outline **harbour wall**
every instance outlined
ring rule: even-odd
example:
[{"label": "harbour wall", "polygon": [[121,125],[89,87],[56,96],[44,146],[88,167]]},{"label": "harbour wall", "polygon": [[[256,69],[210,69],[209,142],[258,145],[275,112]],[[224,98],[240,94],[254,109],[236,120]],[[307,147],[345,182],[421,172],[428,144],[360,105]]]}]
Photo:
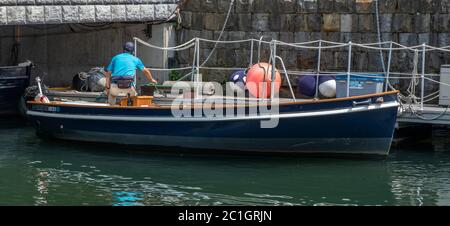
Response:
[{"label": "harbour wall", "polygon": [[[378,42],[376,10],[376,0],[236,0],[221,40],[233,40],[253,38],[259,39],[262,35],[266,36],[266,40],[275,39],[287,42],[303,42],[320,39],[338,42],[371,43]],[[434,46],[450,46],[450,0],[379,0],[379,19],[382,41],[394,41],[407,46],[413,46],[425,43]],[[178,31],[178,43],[183,43],[195,37],[210,39],[218,39],[223,24],[230,4],[230,0],[191,0],[181,9],[181,27]],[[250,45],[218,45],[206,65],[213,67],[247,67],[250,62]],[[289,47],[281,47],[277,53],[284,59],[287,69],[300,71],[317,69],[318,50],[296,50]],[[354,48],[352,59],[352,71],[372,71],[376,72],[383,71],[379,51]],[[321,71],[347,71],[348,53],[347,47],[342,49],[322,50],[321,57]],[[412,73],[413,67],[414,52],[406,51],[393,52],[392,71],[399,72]],[[440,65],[450,63],[450,54],[433,52],[426,55],[427,63],[426,67],[427,73],[439,73]],[[205,71],[201,73],[207,78],[222,81],[229,75],[229,71]],[[183,66],[192,65],[193,50],[178,53],[178,61]],[[212,52],[214,45],[204,45],[201,49],[201,62]],[[425,88],[431,92],[439,87],[428,82]],[[268,59],[269,52],[266,48],[262,53],[262,59]],[[407,82],[399,82],[400,87]],[[387,52],[384,57],[387,62]]]}]

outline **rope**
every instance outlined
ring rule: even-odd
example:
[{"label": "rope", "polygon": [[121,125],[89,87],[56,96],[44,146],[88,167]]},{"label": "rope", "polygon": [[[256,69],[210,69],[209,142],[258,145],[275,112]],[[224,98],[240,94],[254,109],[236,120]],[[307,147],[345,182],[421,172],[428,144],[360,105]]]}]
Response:
[{"label": "rope", "polygon": [[209,60],[214,53],[217,47],[218,43],[221,39],[226,27],[228,23],[229,18],[231,14],[231,12],[235,2],[235,0],[231,0],[227,15],[221,31],[217,40],[214,47],[206,59],[200,66],[204,66]]}]

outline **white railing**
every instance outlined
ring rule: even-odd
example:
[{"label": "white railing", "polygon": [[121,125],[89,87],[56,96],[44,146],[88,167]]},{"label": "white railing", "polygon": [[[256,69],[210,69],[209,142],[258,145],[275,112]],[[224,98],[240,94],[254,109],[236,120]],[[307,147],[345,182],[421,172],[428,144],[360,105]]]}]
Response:
[{"label": "white railing", "polygon": [[[170,47],[159,47],[146,42],[138,38],[134,38],[136,44],[139,44],[149,48],[167,51],[189,51],[194,47],[194,55],[192,61],[192,65],[185,67],[165,69],[159,68],[150,68],[151,70],[166,71],[179,71],[192,70],[179,80],[185,79],[190,76],[192,81],[198,81],[200,74],[200,70],[244,70],[247,68],[231,67],[209,67],[205,65],[219,44],[224,45],[249,44],[250,48],[249,65],[253,65],[254,61],[254,44],[258,43],[257,56],[257,63],[261,62],[261,57],[262,45],[269,45],[270,52],[269,63],[280,61],[292,95],[294,100],[296,98],[290,80],[289,75],[299,75],[306,73],[311,74],[311,71],[305,72],[299,71],[287,70],[282,58],[277,53],[278,47],[288,47],[292,49],[307,50],[318,50],[317,67],[314,74],[316,77],[316,88],[317,90],[320,77],[324,75],[343,74],[347,74],[347,87],[346,94],[350,97],[350,85],[351,77],[382,78],[386,80],[385,91],[393,88],[390,82],[391,79],[408,79],[415,80],[419,74],[417,70],[418,66],[418,55],[422,56],[420,79],[420,97],[416,97],[415,88],[417,84],[413,84],[414,88],[414,92],[408,93],[410,99],[418,102],[422,111],[426,102],[437,98],[435,97],[425,96],[425,82],[427,81],[448,86],[450,85],[431,78],[441,76],[438,74],[426,74],[426,52],[438,51],[450,54],[450,46],[442,47],[435,47],[425,44],[414,46],[406,46],[392,41],[388,41],[379,43],[369,43],[363,44],[350,42],[346,43],[334,42],[323,40],[319,40],[297,43],[288,43],[276,40],[265,41],[263,36],[258,39],[235,40],[229,41],[211,40],[200,38],[194,38],[187,42],[178,46]],[[352,57],[356,47],[368,50],[388,51],[387,68],[382,72],[352,72]],[[345,48],[348,52],[347,70],[343,72],[322,71],[321,67],[322,55],[322,50],[336,49]],[[394,51],[407,51],[415,54],[414,68],[412,73],[396,72],[392,71],[392,63]],[[214,43],[214,48],[203,63],[200,62],[200,51],[202,43]],[[271,76],[275,76],[275,67],[272,67],[273,72]],[[374,73],[383,74],[383,76],[373,76]],[[273,91],[274,87],[272,82],[271,90]],[[136,53],[138,46],[136,45]]]}]

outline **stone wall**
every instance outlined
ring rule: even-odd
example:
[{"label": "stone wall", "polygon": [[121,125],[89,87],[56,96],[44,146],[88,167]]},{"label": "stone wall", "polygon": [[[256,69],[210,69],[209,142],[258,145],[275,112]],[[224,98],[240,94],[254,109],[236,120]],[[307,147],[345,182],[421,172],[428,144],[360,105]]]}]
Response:
[{"label": "stone wall", "polygon": [[170,16],[177,6],[176,0],[0,0],[0,25],[44,24],[82,23],[115,22],[126,22],[162,20]]},{"label": "stone wall", "polygon": [[[262,35],[287,42],[301,42],[322,39],[331,41],[365,43],[378,42],[375,12],[375,0],[237,0],[223,37],[227,40],[258,38]],[[450,0],[379,0],[381,30],[383,41],[393,41],[410,46],[425,43],[435,46],[450,46]],[[230,0],[191,0],[182,10],[182,28],[178,33],[178,39],[180,44],[194,37],[201,37],[211,39],[217,39],[221,27],[225,19]],[[220,45],[208,65],[213,66],[248,66],[249,45],[230,45],[225,47]],[[281,48],[277,53],[283,57],[288,68],[294,70],[309,70],[317,68],[317,51],[299,51],[288,48]],[[353,71],[382,71],[379,51],[364,51],[355,47],[353,59]],[[346,71],[348,51],[344,48],[322,52],[322,69],[333,71]],[[412,72],[413,54],[404,51],[395,53],[392,67],[392,71],[407,72]],[[441,64],[450,63],[450,54],[435,53],[427,55],[427,72],[438,72]],[[181,65],[188,65],[192,56],[192,50],[190,54],[180,53],[178,58]],[[211,51],[212,45],[202,47],[202,59]],[[214,72],[216,78],[226,74]],[[267,60],[267,51],[263,51],[263,55]],[[212,73],[202,72],[210,75]]]}]

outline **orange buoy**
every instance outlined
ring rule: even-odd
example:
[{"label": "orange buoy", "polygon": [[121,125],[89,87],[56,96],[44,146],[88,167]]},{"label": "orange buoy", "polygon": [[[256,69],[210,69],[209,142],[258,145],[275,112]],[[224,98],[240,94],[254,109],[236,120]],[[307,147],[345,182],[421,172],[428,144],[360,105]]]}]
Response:
[{"label": "orange buoy", "polygon": [[[267,63],[260,63],[254,65],[248,70],[247,75],[247,88],[250,94],[257,98],[269,98],[271,94],[272,70],[272,65]],[[279,72],[275,69],[276,70],[275,83],[275,93],[279,93],[281,85],[281,76]],[[263,93],[264,87],[266,87],[265,97]]]}]

